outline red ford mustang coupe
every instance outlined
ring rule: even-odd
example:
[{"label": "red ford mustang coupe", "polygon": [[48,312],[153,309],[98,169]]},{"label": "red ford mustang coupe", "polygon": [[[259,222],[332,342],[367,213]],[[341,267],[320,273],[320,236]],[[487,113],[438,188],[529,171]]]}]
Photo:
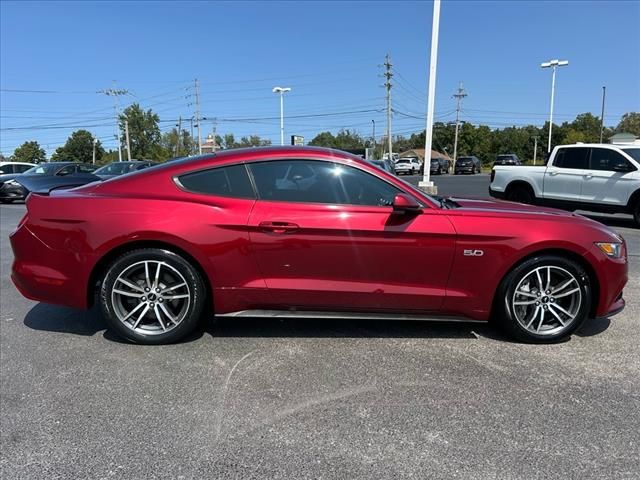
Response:
[{"label": "red ford mustang coupe", "polygon": [[29,299],[87,309],[97,300],[111,328],[134,343],[158,344],[177,341],[194,329],[205,311],[220,316],[311,316],[323,318],[370,318],[485,321],[496,319],[517,339],[534,342],[551,341],[570,335],[588,318],[613,315],[625,307],[621,292],[627,280],[626,242],[607,227],[572,213],[509,202],[430,197],[394,176],[347,153],[318,148],[282,147],[238,150],[174,161],[160,166],[71,190],[29,195],[26,214],[10,238],[15,257],[12,275],[15,285]]}]

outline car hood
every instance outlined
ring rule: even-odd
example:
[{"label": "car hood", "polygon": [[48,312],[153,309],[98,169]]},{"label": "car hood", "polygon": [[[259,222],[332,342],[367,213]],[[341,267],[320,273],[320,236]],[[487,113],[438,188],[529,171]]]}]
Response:
[{"label": "car hood", "polygon": [[81,174],[61,176],[47,175],[21,175],[15,178],[15,181],[19,183],[30,192],[47,194],[52,190],[60,188],[71,188],[84,185],[101,180],[98,176],[89,173],[85,174]]},{"label": "car hood", "polygon": [[0,184],[1,184],[10,180],[12,180],[21,175],[22,174],[13,174],[9,173],[11,174],[0,174]]},{"label": "car hood", "polygon": [[575,217],[584,218],[576,214],[562,210],[551,208],[499,200],[481,198],[465,197],[449,196],[448,198],[456,203],[463,209],[471,211],[475,213],[502,213],[506,215],[530,214],[535,215],[549,215],[559,217]]}]

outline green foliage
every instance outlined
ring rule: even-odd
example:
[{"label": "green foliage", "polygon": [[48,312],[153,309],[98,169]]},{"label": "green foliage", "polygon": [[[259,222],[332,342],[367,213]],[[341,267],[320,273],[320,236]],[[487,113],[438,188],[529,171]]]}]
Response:
[{"label": "green foliage", "polygon": [[157,156],[152,157],[159,160],[167,160],[171,158],[186,156],[191,155],[197,152],[197,143],[191,136],[187,130],[182,130],[180,136],[179,149],[178,146],[178,132],[176,128],[162,134],[159,148],[153,153]]},{"label": "green foliage", "polygon": [[[94,137],[88,130],[77,130],[71,134],[64,146],[58,148],[50,159],[53,161],[71,161],[91,163],[93,157]],[[101,159],[105,152],[100,141],[96,141],[95,149],[97,162]]]},{"label": "green foliage", "polygon": [[616,133],[629,133],[633,134],[638,137],[640,137],[640,112],[630,112],[624,114],[621,119],[615,130]]},{"label": "green foliage", "polygon": [[[125,109],[119,118],[119,124],[121,133],[124,141],[125,123],[128,122],[128,126],[131,150],[131,159],[161,159],[157,156],[166,153],[159,149],[161,140],[161,134],[159,126],[159,116],[151,110],[144,111],[139,104],[135,103]],[[123,141],[123,147],[127,142]]]},{"label": "green foliage", "polygon": [[224,137],[216,136],[216,143],[226,149],[253,147],[267,146],[271,145],[271,141],[267,139],[263,139],[257,135],[242,136],[238,142],[233,134],[225,134]]},{"label": "green foliage", "polygon": [[341,129],[335,136],[329,132],[323,132],[319,134],[310,141],[309,145],[340,149],[354,149],[365,148],[368,144],[361,135],[354,131],[347,129]]},{"label": "green foliage", "polygon": [[33,163],[38,163],[46,161],[46,153],[44,149],[42,149],[37,141],[27,141],[17,148],[15,150],[11,157],[11,161]]}]

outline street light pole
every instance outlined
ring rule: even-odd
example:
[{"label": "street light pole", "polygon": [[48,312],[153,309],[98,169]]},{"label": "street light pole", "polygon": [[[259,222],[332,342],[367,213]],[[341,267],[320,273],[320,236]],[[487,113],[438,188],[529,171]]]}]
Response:
[{"label": "street light pole", "polygon": [[273,93],[280,93],[280,134],[281,140],[280,144],[284,146],[284,93],[291,91],[291,87],[274,87],[272,90]]},{"label": "street light pole", "polygon": [[569,62],[565,60],[562,61],[555,59],[541,64],[542,69],[552,67],[552,82],[551,93],[549,129],[548,148],[548,154],[551,150],[552,129],[553,121],[554,95],[555,91],[555,86],[556,68],[560,66],[566,66]]},{"label": "street light pole", "polygon": [[96,156],[96,145],[98,140],[94,137],[92,142],[93,146],[92,153],[92,164],[94,164],[95,166]]},{"label": "street light pole", "polygon": [[431,148],[432,146],[434,109],[437,62],[437,56],[439,32],[440,0],[434,0],[432,26],[431,52],[430,61],[427,107],[427,114],[425,134],[425,153],[423,173],[423,177],[418,186],[427,193],[433,194],[437,194],[437,188],[430,179]]}]

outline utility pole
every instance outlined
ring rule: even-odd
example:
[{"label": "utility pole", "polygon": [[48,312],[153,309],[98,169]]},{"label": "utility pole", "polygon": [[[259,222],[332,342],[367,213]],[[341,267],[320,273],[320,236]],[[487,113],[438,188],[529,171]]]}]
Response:
[{"label": "utility pole", "polygon": [[459,117],[460,109],[462,101],[467,95],[464,90],[462,80],[459,84],[459,87],[457,91],[452,97],[457,99],[456,118],[455,134],[454,145],[454,149],[453,156],[454,166],[457,159],[457,151],[459,128]]},{"label": "utility pole", "polygon": [[115,124],[115,135],[118,145],[119,161],[122,161],[122,156],[120,135],[119,120],[119,102],[118,97],[129,94],[129,91],[125,89],[116,89],[116,83],[114,79],[113,84],[113,88],[101,90],[96,93],[102,93],[108,96],[114,97],[115,103],[114,102]]},{"label": "utility pole", "polygon": [[431,48],[430,56],[429,75],[427,106],[427,114],[425,132],[425,166],[423,170],[423,178],[418,185],[422,190],[429,194],[437,194],[437,188],[430,179],[430,168],[431,154],[433,135],[433,123],[435,100],[438,43],[439,35],[440,0],[434,0],[433,10]]},{"label": "utility pole", "polygon": [[217,143],[216,139],[217,131],[217,118],[214,118],[213,121],[213,153],[215,153],[217,148]]},{"label": "utility pole", "polygon": [[533,136],[534,142],[534,148],[533,163],[534,167],[536,165],[537,147],[537,142],[539,137],[536,135],[537,136]]},{"label": "utility pole", "polygon": [[125,120],[125,134],[127,153],[127,157],[129,161],[131,161],[131,157],[130,140],[129,135],[128,120]]},{"label": "utility pole", "polygon": [[391,71],[392,64],[391,63],[389,53],[385,57],[385,71],[384,76],[386,80],[384,85],[386,89],[386,98],[387,120],[387,129],[386,133],[387,137],[388,153],[390,162],[393,162],[392,153],[392,130],[391,119],[392,115],[391,98],[391,90],[392,86],[391,79],[393,77],[393,73]]},{"label": "utility pole", "polygon": [[372,133],[372,137],[373,153],[373,157],[375,160],[376,152],[376,144],[375,125],[375,119],[372,119],[372,129],[373,127]]},{"label": "utility pole", "polygon": [[92,164],[94,164],[95,166],[96,156],[96,145],[98,140],[97,140],[94,135],[92,142],[93,149],[92,150]]},{"label": "utility pole", "polygon": [[604,120],[605,102],[606,90],[606,86],[603,86],[602,89],[603,90],[602,95],[602,106],[601,117],[600,136],[600,143],[603,143]]},{"label": "utility pole", "polygon": [[181,139],[182,119],[180,115],[179,119],[179,123],[177,125],[177,140],[176,145],[175,156],[178,157],[179,155],[179,151]]},{"label": "utility pole", "polygon": [[195,118],[198,134],[198,150],[200,156],[202,153],[202,145],[201,130],[200,107],[199,88],[199,84],[198,79],[195,79],[195,93],[196,101],[195,103],[196,107]]}]

